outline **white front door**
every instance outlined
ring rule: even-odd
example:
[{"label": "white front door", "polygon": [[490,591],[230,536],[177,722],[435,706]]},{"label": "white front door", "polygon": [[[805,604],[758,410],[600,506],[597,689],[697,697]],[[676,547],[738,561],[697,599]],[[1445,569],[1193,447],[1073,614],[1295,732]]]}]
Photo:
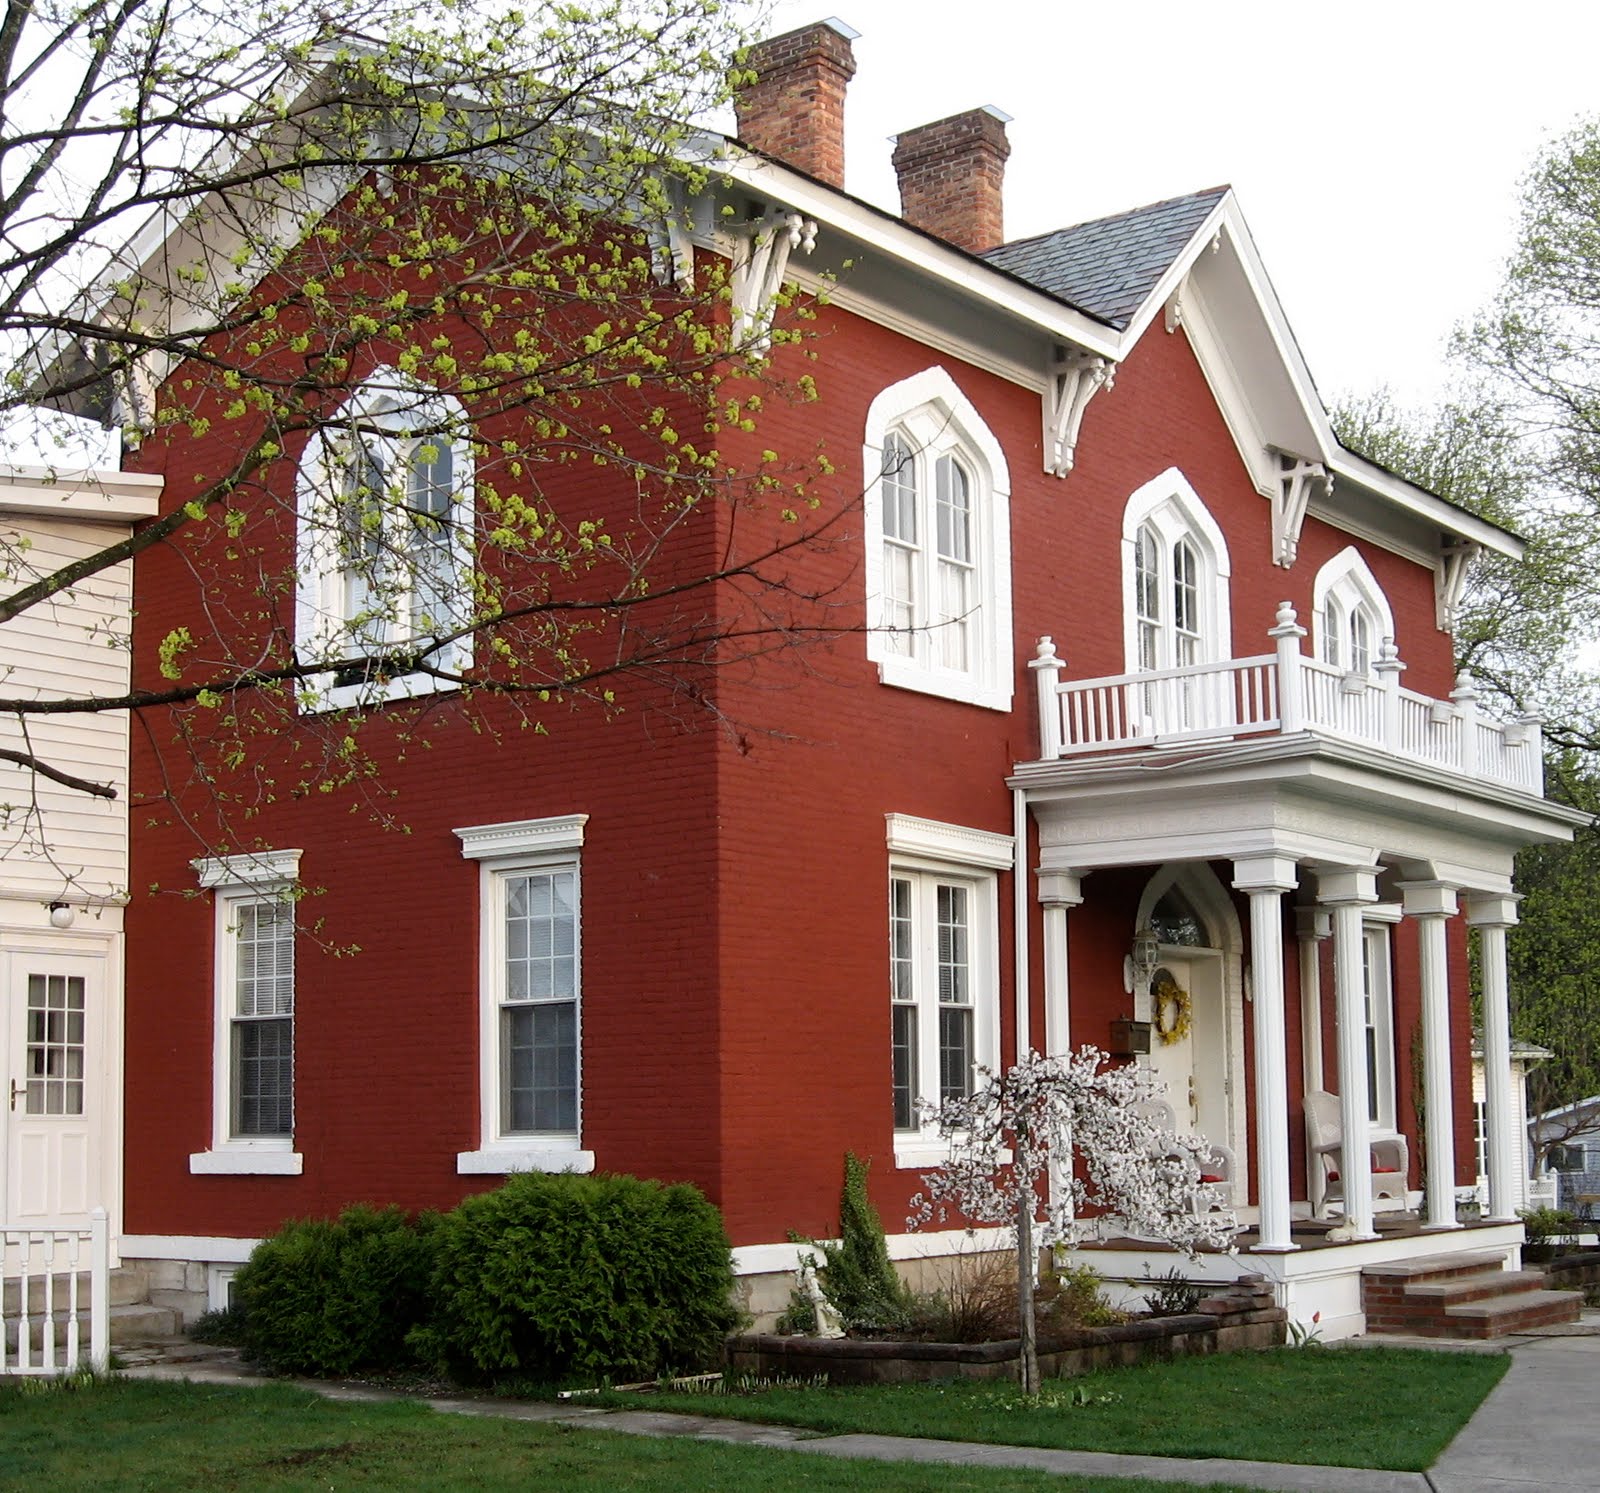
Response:
[{"label": "white front door", "polygon": [[5,955],[0,975],[0,1012],[3,1016],[6,1098],[3,1114],[3,1224],[15,1227],[87,1227],[91,1209],[108,1201],[102,1194],[107,1107],[105,962],[92,956],[14,952]]},{"label": "white front door", "polygon": [[[1180,1130],[1195,1132],[1217,1143],[1232,1146],[1228,1084],[1232,1068],[1227,1051],[1229,1033],[1221,985],[1222,959],[1215,953],[1202,954],[1173,947],[1162,950],[1160,963],[1151,984],[1151,1012],[1152,1018],[1151,1069],[1167,1085],[1167,1096]],[[1171,996],[1162,1000],[1163,986],[1183,992],[1187,1001]]]}]

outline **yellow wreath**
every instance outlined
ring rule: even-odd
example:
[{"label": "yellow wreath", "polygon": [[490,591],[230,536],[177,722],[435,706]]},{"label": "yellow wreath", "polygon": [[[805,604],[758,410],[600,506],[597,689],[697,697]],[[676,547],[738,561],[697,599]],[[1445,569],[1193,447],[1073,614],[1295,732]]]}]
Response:
[{"label": "yellow wreath", "polygon": [[[1192,1002],[1190,994],[1169,977],[1165,977],[1153,989],[1153,999],[1156,1031],[1164,1045],[1171,1045],[1181,1041],[1189,1034],[1192,1024]],[[1169,1007],[1173,1017],[1168,1021]]]}]

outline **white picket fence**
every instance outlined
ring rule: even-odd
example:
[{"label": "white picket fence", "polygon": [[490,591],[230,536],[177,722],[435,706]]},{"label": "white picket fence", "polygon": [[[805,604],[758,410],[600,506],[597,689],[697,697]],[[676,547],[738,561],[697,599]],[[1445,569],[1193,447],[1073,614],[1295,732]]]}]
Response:
[{"label": "white picket fence", "polygon": [[104,1208],[94,1209],[89,1228],[80,1230],[0,1227],[0,1376],[63,1374],[89,1367],[102,1372],[109,1364],[110,1283],[108,1218]]}]

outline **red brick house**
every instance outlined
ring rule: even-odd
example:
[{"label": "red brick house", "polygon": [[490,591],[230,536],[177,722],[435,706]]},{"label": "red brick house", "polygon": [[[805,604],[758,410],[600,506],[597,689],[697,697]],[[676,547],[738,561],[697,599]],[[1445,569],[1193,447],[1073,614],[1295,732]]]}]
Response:
[{"label": "red brick house", "polygon": [[[164,809],[156,748],[134,740],[133,886],[164,889],[128,907],[124,1258],[204,1264],[215,1298],[253,1242],[285,1220],[365,1200],[440,1208],[518,1168],[603,1169],[696,1182],[721,1208],[757,1310],[780,1304],[795,1258],[788,1231],[828,1232],[846,1149],[872,1158],[872,1188],[900,1259],[964,1248],[962,1235],[909,1235],[896,1226],[940,1147],[916,1109],[1025,1049],[1100,1044],[1166,1077],[1178,1120],[1221,1147],[1250,1260],[1300,1317],[1320,1309],[1333,1336],[1361,1328],[1360,1267],[1469,1246],[1516,1258],[1520,1193],[1508,1076],[1504,949],[1516,849],[1570,834],[1571,817],[1543,799],[1537,724],[1489,722],[1453,675],[1450,624],[1472,553],[1517,554],[1518,540],[1340,446],[1228,189],[1211,190],[1015,243],[1002,235],[1003,118],[981,109],[900,136],[901,218],[842,191],[847,36],[826,24],[766,44],[740,110],[741,142],[662,244],[684,277],[729,254],[728,217],[756,225],[734,279],[734,315],[760,337],[776,283],[831,287],[808,329],[816,402],[770,409],[749,446],[829,455],[812,491],[848,538],[795,556],[795,574],[833,607],[827,641],[713,676],[715,714],[739,729],[675,729],[654,707],[648,682],[621,681],[621,714],[575,713],[537,740],[467,730],[464,702],[428,683],[331,676],[316,711],[360,710],[405,834],[315,792],[262,795],[247,851],[199,856],[181,814]],[[297,594],[267,604],[305,650],[360,621],[359,574],[306,537],[305,506],[350,452],[310,444],[268,472],[300,578]],[[1455,1193],[1473,1180],[1466,925],[1481,929],[1491,1146],[1489,1223],[1458,1229]],[[136,575],[135,676],[195,602],[179,560],[152,553]],[[395,440],[380,453],[446,504],[473,504],[473,450]],[[445,610],[466,554],[429,551],[397,629]],[[384,711],[428,693],[433,749],[383,744]],[[1307,1096],[1321,1094],[1337,1127],[1372,1138],[1346,1154],[1308,1144]],[[402,377],[375,364],[353,397],[376,423]],[[1148,1251],[1129,1240],[1103,1250],[1106,1273],[1139,1278]],[[301,746],[293,728],[265,749],[284,783]],[[156,470],[196,456],[169,440],[139,458]],[[688,572],[707,563],[715,533],[669,557]],[[1410,1230],[1378,1232],[1374,1215],[1412,1209],[1427,1201]]]}]

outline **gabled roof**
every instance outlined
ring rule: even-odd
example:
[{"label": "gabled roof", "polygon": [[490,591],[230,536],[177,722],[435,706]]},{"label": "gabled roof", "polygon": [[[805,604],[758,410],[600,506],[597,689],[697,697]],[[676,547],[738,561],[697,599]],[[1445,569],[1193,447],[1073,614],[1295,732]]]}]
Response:
[{"label": "gabled roof", "polygon": [[1220,187],[1171,199],[998,246],[980,256],[988,262],[1125,330],[1131,321],[1229,189]]}]

